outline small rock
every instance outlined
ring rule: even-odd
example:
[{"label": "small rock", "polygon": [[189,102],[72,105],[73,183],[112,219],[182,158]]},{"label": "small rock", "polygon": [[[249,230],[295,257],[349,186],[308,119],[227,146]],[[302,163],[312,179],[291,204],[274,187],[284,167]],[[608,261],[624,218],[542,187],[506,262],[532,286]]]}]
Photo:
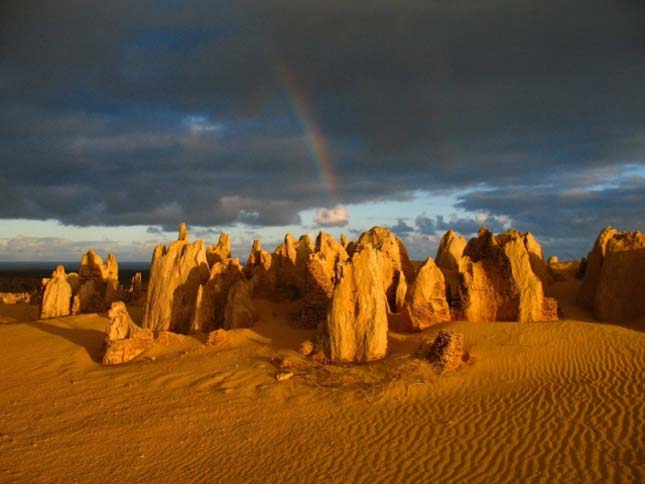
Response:
[{"label": "small rock", "polygon": [[326,361],[326,356],[324,351],[320,350],[316,352],[311,357],[314,362],[323,363]]},{"label": "small rock", "polygon": [[106,329],[106,341],[102,364],[107,366],[125,363],[137,357],[149,349],[154,344],[154,337],[151,330],[138,327],[131,319],[123,302],[118,301],[111,304],[111,308],[108,312],[109,320]]},{"label": "small rock", "polygon": [[281,372],[276,375],[276,380],[279,381],[285,381],[293,377],[295,373],[291,372]]},{"label": "small rock", "polygon": [[184,336],[170,331],[161,331],[157,332],[156,331],[155,342],[156,343],[163,346],[168,346],[173,345],[179,343],[183,340]]},{"label": "small rock", "polygon": [[227,340],[228,336],[227,331],[223,329],[217,329],[209,333],[208,338],[206,342],[207,345],[216,346],[223,344]]},{"label": "small rock", "polygon": [[306,356],[310,356],[314,351],[314,345],[310,340],[306,340],[300,344],[298,352],[299,351],[302,355]]},{"label": "small rock", "polygon": [[440,331],[430,349],[428,357],[435,369],[439,372],[449,372],[454,371],[460,367],[464,361],[468,360],[468,354],[464,352],[463,333]]},{"label": "small rock", "polygon": [[291,368],[294,366],[292,362],[286,358],[282,356],[277,356],[272,359],[273,364],[278,368],[281,369]]}]

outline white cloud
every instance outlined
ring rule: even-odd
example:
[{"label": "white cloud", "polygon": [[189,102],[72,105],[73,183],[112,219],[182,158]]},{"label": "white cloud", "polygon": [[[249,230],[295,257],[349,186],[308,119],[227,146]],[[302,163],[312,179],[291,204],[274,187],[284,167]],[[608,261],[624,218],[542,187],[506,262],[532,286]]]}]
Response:
[{"label": "white cloud", "polygon": [[340,205],[330,209],[320,208],[315,211],[314,217],[314,221],[318,226],[325,227],[343,227],[347,225],[349,220],[349,214],[347,208]]}]

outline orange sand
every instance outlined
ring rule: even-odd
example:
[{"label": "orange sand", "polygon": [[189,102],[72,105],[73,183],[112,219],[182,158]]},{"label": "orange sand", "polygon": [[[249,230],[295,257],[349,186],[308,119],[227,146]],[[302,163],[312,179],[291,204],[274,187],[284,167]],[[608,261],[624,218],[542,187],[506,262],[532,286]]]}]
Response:
[{"label": "orange sand", "polygon": [[[365,366],[317,366],[292,351],[314,332],[289,327],[285,321],[288,307],[262,303],[262,319],[253,330],[232,330],[229,341],[219,348],[202,346],[205,338],[188,337],[172,348],[155,347],[133,363],[107,369],[98,364],[106,319],[104,315],[85,315],[31,323],[33,306],[3,306],[0,328],[0,482],[367,482],[642,482],[645,474],[644,434],[645,410],[645,335],[642,324],[637,329],[587,322],[565,321],[550,323],[447,323],[416,335],[391,334],[389,359]],[[446,328],[462,331],[472,361],[456,374],[437,376],[428,363],[414,354],[420,341]],[[271,357],[284,354],[296,364],[295,378],[277,383]]]}]

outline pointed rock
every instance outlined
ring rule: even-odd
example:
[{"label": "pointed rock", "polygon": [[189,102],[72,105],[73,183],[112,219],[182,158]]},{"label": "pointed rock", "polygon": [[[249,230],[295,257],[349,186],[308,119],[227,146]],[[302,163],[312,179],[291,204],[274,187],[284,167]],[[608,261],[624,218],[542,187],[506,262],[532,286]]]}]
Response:
[{"label": "pointed rock", "polygon": [[578,293],[577,300],[578,304],[586,309],[591,310],[593,309],[596,291],[600,280],[600,276],[607,248],[608,243],[615,235],[619,233],[615,228],[608,226],[603,229],[598,236],[592,249],[587,256],[583,281]]},{"label": "pointed rock", "polygon": [[72,288],[68,282],[64,267],[60,264],[48,279],[43,279],[43,283],[44,289],[41,304],[40,319],[52,318],[66,316],[70,315],[70,311],[72,296]]},{"label": "pointed rock", "polygon": [[[82,283],[91,279],[102,281],[107,281],[109,277],[108,267],[104,264],[102,259],[94,250],[90,250],[82,256],[79,274]],[[118,266],[116,267],[117,275],[118,280]],[[114,266],[109,268],[114,272]]]},{"label": "pointed rock", "polygon": [[244,277],[243,271],[238,258],[215,263],[211,268],[209,278],[204,284],[200,285],[196,298],[195,309],[191,322],[191,326],[194,332],[209,332],[224,326],[226,306],[229,292],[232,286]]},{"label": "pointed rock", "polygon": [[188,242],[189,241],[189,237],[186,223],[182,222],[179,226],[179,230],[178,239],[180,241],[184,241]]},{"label": "pointed rock", "polygon": [[253,280],[254,293],[254,297],[261,298],[270,299],[274,293],[275,283],[275,274],[272,270],[272,255],[262,249],[261,241],[254,240],[247,262],[244,266],[244,272],[247,279]]},{"label": "pointed rock", "polygon": [[349,240],[345,234],[341,234],[340,238],[340,242],[343,247],[343,248],[347,249],[348,246],[350,242],[349,241]]},{"label": "pointed rock", "polygon": [[469,321],[516,321],[525,322],[545,320],[548,315],[544,314],[544,295],[541,281],[533,272],[523,236],[515,231],[509,231],[496,237],[487,229],[481,228],[478,237],[469,241],[460,264],[459,287],[460,308],[465,319]]},{"label": "pointed rock", "polygon": [[274,274],[275,288],[273,299],[279,301],[296,299],[300,297],[304,294],[307,261],[313,250],[310,238],[306,236],[301,237],[300,240],[296,240],[290,233],[285,236],[284,242],[277,247],[272,256],[272,263],[271,270]]},{"label": "pointed rock", "polygon": [[188,234],[184,238],[173,242],[166,248],[162,243],[155,248],[152,259],[148,287],[148,292],[144,315],[143,327],[156,331],[162,331],[166,330],[182,333],[189,332],[199,285],[208,279],[209,273],[204,244],[202,240],[198,240],[192,244],[188,242]]},{"label": "pointed rock", "polygon": [[456,305],[458,301],[459,264],[463,256],[463,253],[467,243],[465,238],[458,236],[454,231],[450,230],[442,237],[436,256],[436,263],[443,273],[446,285],[446,297],[450,305]]},{"label": "pointed rock", "polygon": [[154,339],[152,331],[138,327],[131,319],[124,303],[119,301],[112,304],[108,314],[109,319],[106,330],[106,339],[105,350],[102,361],[102,365],[112,365],[124,363],[130,361],[149,349],[154,344]]},{"label": "pointed rock", "polygon": [[141,272],[138,272],[132,277],[130,286],[127,291],[129,301],[130,300],[134,300],[138,299],[141,294],[142,286],[142,276]]},{"label": "pointed rock", "polygon": [[403,311],[404,330],[411,331],[421,331],[433,325],[451,320],[450,309],[446,297],[446,289],[443,275],[432,259],[428,258],[419,271],[415,280],[408,290]]},{"label": "pointed rock", "polygon": [[122,340],[134,337],[136,333],[144,330],[133,322],[124,303],[122,302],[113,302],[108,313],[109,320],[106,329],[106,341]]},{"label": "pointed rock", "polygon": [[386,228],[382,227],[374,227],[361,235],[356,243],[355,252],[359,252],[366,247],[371,247],[380,252],[382,256],[382,264],[383,288],[386,295],[390,310],[396,313],[396,302],[397,284],[399,280],[399,274],[403,273],[405,277],[405,281],[409,283],[415,279],[415,270],[409,257],[406,249],[402,241]]},{"label": "pointed rock", "polygon": [[467,243],[465,238],[457,235],[454,231],[450,230],[442,236],[436,256],[436,264],[439,268],[447,270],[458,270],[460,261]]},{"label": "pointed rock", "polygon": [[513,229],[511,229],[502,234],[500,234],[496,237],[502,245],[513,238],[521,238],[523,241],[528,254],[532,270],[542,283],[543,289],[546,291],[552,283],[553,281],[552,277],[547,265],[544,260],[543,251],[541,246],[535,238],[530,232],[522,233]]},{"label": "pointed rock", "polygon": [[607,241],[596,288],[593,303],[593,313],[596,318],[602,321],[623,323],[645,316],[645,235],[640,232],[617,232]]},{"label": "pointed rock", "polygon": [[231,257],[231,246],[230,239],[229,235],[225,233],[221,233],[217,244],[212,244],[206,251],[206,255],[209,267],[212,267],[215,263],[219,262],[223,262]]},{"label": "pointed rock", "polygon": [[327,318],[327,331],[329,336],[331,360],[339,362],[366,362],[383,358],[387,352],[387,304],[382,288],[381,256],[373,247],[367,246],[352,256],[351,261],[341,265],[340,278],[334,290]]},{"label": "pointed rock", "polygon": [[402,272],[400,272],[398,281],[396,287],[396,307],[395,311],[400,312],[404,308],[407,294],[409,289],[407,283],[405,276]]},{"label": "pointed rock", "polygon": [[118,281],[118,263],[116,257],[111,254],[107,255],[105,264],[102,259],[94,250],[90,250],[82,256],[78,279],[78,289],[73,292],[79,296],[79,302],[78,306],[80,313],[84,313],[101,312],[110,307],[111,303],[122,299],[123,295],[122,289]]},{"label": "pointed rock", "polygon": [[317,237],[314,252],[309,255],[306,266],[304,300],[301,315],[301,323],[306,327],[317,327],[325,322],[330,301],[336,280],[336,268],[338,264],[347,260],[348,256],[341,244],[330,235],[321,231]]}]

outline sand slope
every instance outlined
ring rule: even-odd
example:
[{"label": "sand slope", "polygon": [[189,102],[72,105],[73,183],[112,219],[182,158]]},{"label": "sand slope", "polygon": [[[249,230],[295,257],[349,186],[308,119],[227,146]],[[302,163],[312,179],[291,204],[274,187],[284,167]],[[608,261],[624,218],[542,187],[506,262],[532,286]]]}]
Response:
[{"label": "sand slope", "polygon": [[[358,367],[317,366],[291,351],[312,332],[288,328],[284,320],[286,308],[266,304],[263,319],[254,330],[239,330],[220,348],[204,347],[200,338],[189,337],[173,348],[154,348],[135,363],[104,369],[99,363],[105,316],[88,315],[38,322],[0,324],[0,482],[402,482],[643,482],[645,471],[644,439],[645,405],[645,333],[612,325],[569,321],[550,323],[448,323],[417,336],[390,335],[391,357],[381,362]],[[421,339],[447,327],[463,331],[473,360],[469,366],[451,376],[437,376],[427,362],[413,355]],[[278,384],[270,359],[284,353],[296,363],[295,378]]]}]

